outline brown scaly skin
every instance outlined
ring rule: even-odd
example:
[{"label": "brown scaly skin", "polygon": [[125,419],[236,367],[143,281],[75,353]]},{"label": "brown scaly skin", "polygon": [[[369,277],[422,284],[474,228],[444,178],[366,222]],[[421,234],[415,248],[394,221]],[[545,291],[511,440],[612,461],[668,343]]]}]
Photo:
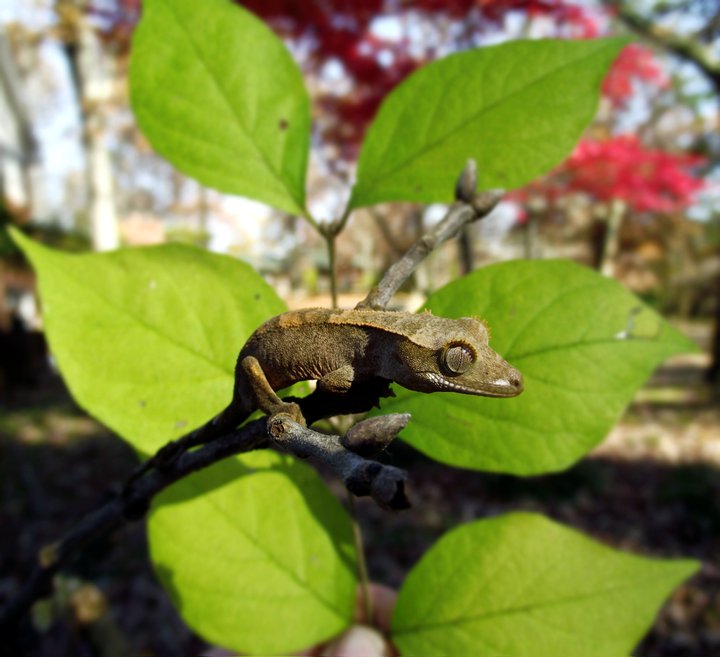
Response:
[{"label": "brown scaly skin", "polygon": [[[258,408],[270,416],[280,412],[288,413],[301,423],[305,422],[297,404],[283,401],[273,392],[302,380],[318,380],[318,389],[314,394],[320,402],[328,396],[348,396],[349,412],[368,410],[380,397],[390,395],[389,382],[395,382],[408,389],[423,392],[452,392],[493,397],[514,397],[523,391],[522,375],[488,346],[488,331],[482,321],[472,318],[449,319],[435,316],[428,312],[417,314],[402,312],[359,309],[339,310],[317,308],[286,312],[267,321],[254,332],[240,352],[236,367],[233,399],[227,408],[206,424],[162,449],[154,462],[159,464],[181,451],[209,441],[234,429]],[[323,415],[318,407],[312,422]]]},{"label": "brown scaly skin", "polygon": [[485,396],[512,397],[522,392],[522,375],[488,346],[488,333],[483,323],[473,318],[449,319],[435,316],[428,312],[419,314],[393,311],[359,310],[334,310],[317,308],[287,312],[271,319],[257,329],[240,352],[236,374],[235,403],[247,405],[253,385],[243,374],[241,364],[248,355],[258,359],[269,385],[276,390],[302,380],[317,379],[320,386],[334,392],[345,392],[354,384],[380,377],[420,392],[451,391]]}]

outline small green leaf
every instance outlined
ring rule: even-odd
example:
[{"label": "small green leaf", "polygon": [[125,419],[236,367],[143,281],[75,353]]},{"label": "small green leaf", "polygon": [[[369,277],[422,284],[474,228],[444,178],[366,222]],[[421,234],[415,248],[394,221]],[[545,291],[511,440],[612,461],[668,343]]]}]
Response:
[{"label": "small green leaf", "polygon": [[474,316],[485,318],[491,328],[491,346],[524,374],[525,392],[513,399],[495,399],[445,393],[427,395],[398,389],[397,397],[382,403],[382,412],[410,412],[413,418],[401,437],[436,460],[463,467],[525,475],[560,470],[571,465],[605,437],[654,368],[671,355],[696,350],[696,346],[615,281],[568,261],[515,261],[486,267],[452,283],[431,295],[426,305],[437,315],[449,317]]},{"label": "small green leaf", "polygon": [[127,249],[103,254],[69,255],[43,247],[13,229],[12,236],[31,261],[38,275],[44,322],[52,352],[74,397],[84,408],[147,455],[167,442],[208,420],[231,400],[233,385],[233,372],[237,355],[249,335],[265,320],[287,309],[275,293],[250,266],[238,260],[179,245]]},{"label": "small green leaf", "polygon": [[432,63],[414,73],[389,94],[369,129],[361,150],[356,181],[350,204],[355,208],[392,200],[431,202],[451,201],[456,180],[469,157],[477,160],[480,189],[518,187],[545,173],[567,156],[597,111],[601,82],[608,68],[628,39],[622,38],[577,41],[559,40],[517,41],[454,54]]},{"label": "small green leaf", "polygon": [[614,657],[628,655],[649,627],[661,603],[678,584],[697,570],[697,562],[648,559],[615,551],[538,515],[520,513],[465,525],[446,534],[411,571],[400,592],[392,620],[392,638],[403,654],[419,657],[476,657],[553,657],[569,655],[588,657]]},{"label": "small green leaf", "polygon": [[311,468],[289,457],[264,450],[223,462],[179,482],[157,499],[148,524],[152,559],[160,579],[186,623],[206,639],[224,647],[253,654],[264,653],[276,654],[304,648],[343,631],[352,618],[355,596],[355,560],[350,519]]},{"label": "small green leaf", "polygon": [[132,106],[140,126],[154,148],[180,170],[210,187],[255,199],[291,213],[305,213],[305,181],[310,135],[309,99],[300,71],[280,40],[255,16],[228,0],[144,0],[142,18],[134,36],[130,69],[130,86]]}]

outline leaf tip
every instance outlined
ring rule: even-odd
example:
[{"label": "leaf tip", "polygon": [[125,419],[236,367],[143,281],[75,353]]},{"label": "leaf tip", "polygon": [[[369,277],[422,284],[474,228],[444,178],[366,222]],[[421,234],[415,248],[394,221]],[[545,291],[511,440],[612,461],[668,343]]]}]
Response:
[{"label": "leaf tip", "polygon": [[42,245],[37,242],[27,235],[21,228],[9,224],[6,229],[12,241],[29,260],[36,250],[43,249]]}]

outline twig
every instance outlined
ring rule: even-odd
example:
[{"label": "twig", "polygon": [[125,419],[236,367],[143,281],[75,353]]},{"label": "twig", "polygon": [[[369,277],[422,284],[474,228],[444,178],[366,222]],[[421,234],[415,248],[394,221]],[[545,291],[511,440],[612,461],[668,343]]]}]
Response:
[{"label": "twig", "polygon": [[[716,91],[720,93],[720,60],[715,55],[711,47],[699,40],[698,35],[686,37],[671,30],[658,23],[654,22],[635,10],[632,3],[628,3],[621,0],[606,0],[605,4],[615,10],[619,18],[632,30],[657,45],[698,66],[714,86]],[[716,15],[715,20],[719,19]]]},{"label": "twig", "polygon": [[476,165],[471,159],[461,173],[456,189],[457,202],[451,205],[445,217],[431,231],[420,237],[400,259],[388,269],[379,284],[372,289],[365,299],[358,303],[356,308],[385,309],[392,297],[418,266],[429,254],[444,242],[458,234],[463,227],[488,215],[502,198],[503,192],[499,190],[491,190],[480,194],[475,193],[476,179]]},{"label": "twig", "polygon": [[[356,496],[371,496],[380,507],[390,510],[402,510],[410,506],[404,491],[404,485],[408,474],[403,470],[374,461],[369,460],[345,448],[338,436],[322,434],[297,423],[288,415],[283,413],[273,416],[268,422],[268,433],[276,443],[286,450],[302,458],[313,458],[331,467],[342,479],[348,490]],[[372,423],[372,443],[386,445],[393,440],[410,419],[409,414],[380,416],[357,424]]]},{"label": "twig", "polygon": [[195,450],[183,453],[163,467],[149,471],[146,475],[133,481],[119,494],[85,517],[61,540],[40,550],[36,566],[22,588],[0,611],[0,637],[11,635],[17,623],[35,601],[52,592],[52,579],[61,567],[70,561],[89,543],[143,517],[147,511],[153,498],[170,485],[194,472],[210,466],[230,456],[268,446],[271,439],[287,450],[302,458],[313,457],[327,464],[341,476],[349,491],[356,496],[370,495],[384,509],[399,510],[409,506],[404,490],[406,475],[404,471],[365,458],[346,449],[343,444],[365,453],[385,447],[410,420],[408,413],[372,418],[356,425],[361,427],[342,439],[337,436],[321,434],[297,424],[288,416],[280,414],[270,419],[260,418]]}]

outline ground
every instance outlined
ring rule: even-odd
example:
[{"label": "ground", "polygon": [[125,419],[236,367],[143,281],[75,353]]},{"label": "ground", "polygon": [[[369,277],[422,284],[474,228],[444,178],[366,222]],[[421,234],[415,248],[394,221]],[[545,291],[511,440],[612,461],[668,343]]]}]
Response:
[{"label": "ground", "polygon": [[[520,509],[541,512],[617,548],[646,555],[696,558],[703,563],[701,572],[674,592],[635,655],[643,657],[707,657],[720,653],[720,409],[702,378],[708,356],[701,354],[675,358],[660,368],[628,409],[621,422],[593,453],[565,473],[527,479],[485,474],[437,465],[403,444],[392,445],[385,459],[410,471],[412,510],[390,515],[364,500],[358,505],[372,578],[396,587],[423,552],[448,528],[477,518]],[[38,548],[54,540],[119,487],[136,462],[132,450],[76,408],[58,380],[20,399],[0,417],[0,596],[4,600],[26,576]],[[34,637],[27,645],[28,653],[56,657],[87,655],[197,655],[204,644],[183,625],[156,580],[150,565],[142,522],[90,547],[58,580],[54,597],[35,606],[33,614]],[[707,342],[707,330],[702,327],[684,327],[702,344]],[[342,495],[340,484],[330,479],[331,488]]]}]

